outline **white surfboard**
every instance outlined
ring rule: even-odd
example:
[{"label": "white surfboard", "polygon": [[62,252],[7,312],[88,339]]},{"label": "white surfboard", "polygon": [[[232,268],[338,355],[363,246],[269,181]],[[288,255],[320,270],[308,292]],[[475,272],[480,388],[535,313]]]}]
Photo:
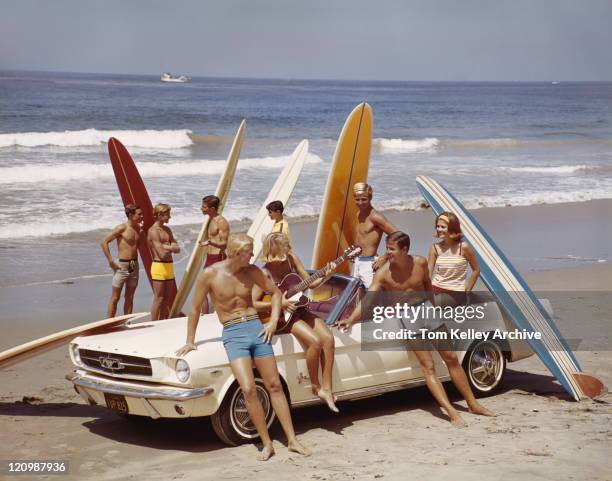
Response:
[{"label": "white surfboard", "polygon": [[0,369],[3,369],[60,346],[66,344],[76,337],[86,335],[97,334],[120,327],[139,318],[149,315],[148,311],[143,313],[129,314],[93,322],[68,329],[25,343],[7,350],[0,353]]},{"label": "white surfboard", "polygon": [[606,392],[605,386],[595,377],[583,372],[571,349],[560,333],[551,317],[522,277],[499,248],[471,214],[449,191],[432,179],[424,176],[418,176],[416,182],[419,189],[437,216],[444,211],[452,212],[457,216],[461,224],[461,230],[472,248],[479,262],[482,279],[516,326],[529,332],[539,332],[542,336],[542,340],[528,339],[529,343],[535,352],[568,392],[578,401],[588,397],[596,397]]},{"label": "white surfboard", "polygon": [[254,238],[253,263],[257,260],[262,251],[263,240],[272,230],[274,223],[269,217],[266,207],[268,203],[275,200],[279,200],[286,205],[296,184],[301,172],[308,154],[309,144],[307,140],[303,140],[296,148],[262,205],[247,233],[250,237]]},{"label": "white surfboard", "polygon": [[[206,252],[206,247],[200,244],[208,238],[208,231],[210,218],[206,216],[198,236],[179,287],[170,312],[170,318],[175,317],[179,315],[201,270]],[[244,136],[244,132],[247,121],[243,120],[240,125],[235,137],[229,153],[224,172],[219,181],[216,189],[215,194],[221,201],[217,212],[222,213],[229,194],[240,154]]]}]

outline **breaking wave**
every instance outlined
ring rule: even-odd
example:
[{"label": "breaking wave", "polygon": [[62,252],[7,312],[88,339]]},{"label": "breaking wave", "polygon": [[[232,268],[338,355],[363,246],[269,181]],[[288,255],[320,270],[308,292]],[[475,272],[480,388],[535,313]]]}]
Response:
[{"label": "breaking wave", "polygon": [[543,166],[507,167],[502,167],[502,170],[513,172],[526,173],[558,174],[570,174],[578,171],[590,169],[588,165],[562,165],[560,166]]},{"label": "breaking wave", "polygon": [[[33,164],[20,166],[0,168],[0,184],[29,184],[41,182],[54,182],[83,181],[115,177],[110,163],[100,164],[77,162],[69,163],[47,164]],[[219,175],[224,172],[226,160],[197,160],[190,162],[138,162],[137,166],[140,173],[144,178]],[[269,157],[240,159],[238,163],[238,169],[282,169],[288,160],[290,156],[281,156],[277,157]],[[316,164],[324,161],[315,154],[309,153],[306,160],[306,164]]]},{"label": "breaking wave", "polygon": [[0,148],[15,147],[37,147],[48,146],[71,147],[94,146],[105,144],[110,137],[115,137],[128,147],[159,149],[175,149],[189,147],[194,143],[191,137],[191,131],[186,129],[180,130],[101,130],[93,129],[58,132],[40,132],[8,133],[0,134]]},{"label": "breaking wave", "polygon": [[386,153],[423,153],[434,152],[440,143],[438,138],[429,138],[410,140],[396,138],[392,139],[380,138],[375,138],[372,144],[380,151]]}]

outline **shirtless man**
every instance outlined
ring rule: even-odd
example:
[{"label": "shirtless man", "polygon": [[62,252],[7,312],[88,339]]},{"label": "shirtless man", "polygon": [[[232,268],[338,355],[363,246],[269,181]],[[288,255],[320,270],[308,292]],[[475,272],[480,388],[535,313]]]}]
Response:
[{"label": "shirtless man", "polygon": [[[101,247],[114,274],[112,281],[112,291],[107,310],[107,317],[111,318],[115,316],[123,285],[126,285],[124,304],[124,314],[131,314],[133,310],[133,300],[139,278],[139,272],[137,248],[142,228],[143,215],[141,210],[136,204],[127,204],[125,208],[125,213],[128,219],[125,223],[118,225],[101,241]],[[113,240],[117,240],[118,254],[118,260],[114,260],[111,254],[109,245]]]},{"label": "shirtless man", "polygon": [[[289,406],[282,387],[273,351],[270,343],[276,329],[281,309],[282,294],[273,282],[257,267],[249,263],[253,253],[253,239],[245,234],[232,234],[229,238],[227,248],[228,258],[205,269],[199,276],[191,308],[189,313],[186,345],[177,351],[177,356],[184,356],[191,351],[197,349],[195,342],[195,335],[200,316],[200,307],[205,297],[210,293],[215,304],[219,320],[223,325],[223,341],[232,371],[244,395],[248,413],[262,440],[263,448],[258,458],[264,462],[274,455],[274,449],[267,427],[263,409],[258,397],[253,371],[254,365],[260,374],[269,393],[272,405],[287,437],[289,450],[306,456],[311,452],[300,444],[295,434],[291,418]],[[271,320],[263,326],[253,305],[252,291],[256,285],[271,296]]]},{"label": "shirtless man", "polygon": [[[387,249],[386,257],[389,262],[376,271],[369,292],[379,291],[415,293],[423,301],[431,298],[431,284],[428,268],[428,261],[424,257],[408,255],[410,240],[408,235],[402,232],[394,232],[386,238]],[[415,354],[421,366],[428,388],[436,400],[449,416],[451,423],[457,427],[465,427],[466,423],[450,402],[442,384],[437,377],[431,350],[415,350]],[[454,384],[466,401],[470,412],[474,414],[489,416],[496,415],[478,403],[470,387],[465,373],[454,351],[437,349],[447,368]],[[337,322],[337,327],[347,329],[353,324],[361,319],[361,301],[348,318]],[[444,324],[439,324],[435,329],[445,329]]]},{"label": "shirtless man", "polygon": [[367,290],[372,282],[373,274],[386,260],[385,255],[376,259],[377,252],[383,233],[388,235],[399,230],[383,214],[375,210],[371,203],[373,190],[371,186],[365,183],[361,182],[355,184],[353,188],[354,200],[358,210],[356,221],[357,225],[356,232],[356,245],[362,248],[362,255],[355,260],[352,275],[360,279]]},{"label": "shirtless man", "polygon": [[166,225],[170,218],[170,206],[159,202],[155,207],[153,213],[156,220],[149,230],[147,239],[153,255],[153,261],[151,267],[151,272],[154,295],[153,303],[151,309],[151,320],[165,319],[169,312],[170,307],[169,302],[170,291],[172,286],[172,282],[175,278],[174,274],[172,254],[180,253],[180,247],[174,238],[171,230]]},{"label": "shirtless man", "polygon": [[[207,255],[204,264],[204,268],[209,266],[226,258],[226,253],[227,241],[230,231],[229,222],[217,212],[220,204],[220,199],[214,195],[208,195],[203,198],[201,208],[202,213],[209,216],[210,220],[208,230],[208,239],[200,244],[207,247]],[[205,314],[209,313],[209,304],[207,296],[203,303],[201,312]]]}]

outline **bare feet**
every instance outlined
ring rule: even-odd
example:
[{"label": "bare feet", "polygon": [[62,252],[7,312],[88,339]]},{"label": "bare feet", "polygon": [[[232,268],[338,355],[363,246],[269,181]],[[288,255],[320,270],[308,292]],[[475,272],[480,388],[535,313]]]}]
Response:
[{"label": "bare feet", "polygon": [[290,452],[294,452],[300,454],[304,456],[309,456],[311,455],[311,451],[303,446],[304,445],[301,445],[297,439],[294,439],[288,442],[288,449]]},{"label": "bare feet", "polygon": [[478,403],[476,403],[472,406],[468,406],[469,410],[472,414],[475,414],[485,416],[495,417],[498,415]]},{"label": "bare feet", "polygon": [[325,402],[326,402],[330,410],[336,413],[340,412],[339,411],[339,410],[335,404],[335,396],[330,392],[324,389],[319,389],[317,393],[318,397],[320,398]]},{"label": "bare feet", "polygon": [[264,446],[262,450],[259,454],[257,458],[260,461],[266,461],[270,459],[275,453],[274,449],[272,445],[268,445],[270,446]]},{"label": "bare feet", "polygon": [[455,427],[460,428],[461,428],[467,427],[467,424],[459,414],[455,412],[454,414],[449,414],[451,424]]}]

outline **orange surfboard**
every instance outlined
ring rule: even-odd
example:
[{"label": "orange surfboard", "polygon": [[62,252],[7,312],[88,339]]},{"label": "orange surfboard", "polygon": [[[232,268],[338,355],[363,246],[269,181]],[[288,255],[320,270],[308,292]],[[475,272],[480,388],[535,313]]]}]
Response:
[{"label": "orange surfboard", "polygon": [[[153,214],[153,206],[144,183],[131,156],[123,144],[115,138],[110,138],[108,142],[108,151],[120,194],[124,205],[132,203],[137,205],[141,208],[143,215],[143,233],[140,238],[138,248],[140,259],[150,282],[152,286],[151,272],[152,253],[148,244],[146,234],[155,221]],[[172,281],[172,290],[168,305],[171,306],[177,293],[176,281]]]},{"label": "orange surfboard", "polygon": [[[373,119],[371,107],[365,102],[358,105],[349,115],[339,137],[327,183],[325,194],[322,202],[313,252],[312,269],[319,269],[341,255],[347,248],[355,243],[357,208],[353,200],[352,188],[355,183],[367,181],[368,169],[372,137]],[[349,275],[350,264],[343,264],[336,271]]]}]

